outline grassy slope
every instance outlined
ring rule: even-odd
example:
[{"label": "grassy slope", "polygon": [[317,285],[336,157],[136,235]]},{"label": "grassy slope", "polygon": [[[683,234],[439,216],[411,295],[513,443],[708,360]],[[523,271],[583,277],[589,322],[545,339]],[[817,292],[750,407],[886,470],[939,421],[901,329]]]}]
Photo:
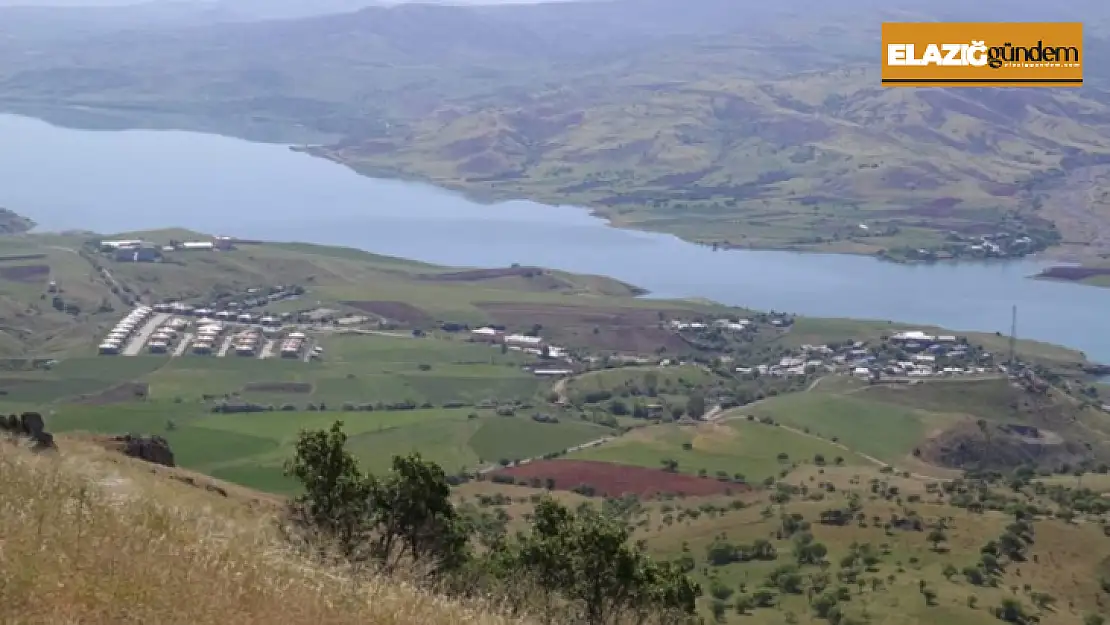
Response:
[{"label": "grassy slope", "polygon": [[8,444],[0,445],[0,520],[4,527],[4,566],[0,568],[0,621],[11,623],[187,623],[197,625],[224,623],[372,623],[384,625],[436,624],[494,625],[514,622],[472,605],[464,605],[423,593],[399,581],[362,575],[357,581],[288,557],[266,507],[251,509],[235,497],[227,499],[151,474],[150,468],[77,441],[63,439],[60,455],[34,456]]},{"label": "grassy slope", "polygon": [[[346,300],[403,301],[424,309],[431,319],[482,323],[487,315],[474,304],[490,302],[576,303],[575,296],[582,296],[582,305],[601,306],[616,304],[667,307],[628,298],[640,290],[609,278],[545,271],[530,278],[518,277],[436,280],[436,276],[456,270],[349,249],[299,244],[250,245],[228,254],[174,254],[171,263],[117,263],[105,258],[96,258],[119,281],[150,302],[169,298],[192,299],[209,297],[216,291],[236,291],[253,287],[295,283],[310,288],[315,299],[333,307]],[[117,321],[126,307],[80,252],[85,237],[52,235],[0,236],[0,256],[32,254],[42,258],[0,261],[0,317],[8,321],[0,325],[0,356],[44,356],[86,351],[95,347],[95,341]],[[151,232],[115,234],[110,236],[140,236],[155,243],[200,236],[183,230],[164,230]],[[80,308],[76,316],[53,309],[47,283],[56,280],[61,299]],[[282,302],[272,308],[276,311],[311,306],[304,302]],[[712,306],[692,306],[697,310]]]},{"label": "grassy slope", "polygon": [[[1002,224],[1009,209],[1029,210],[1029,196],[1016,192],[1022,184],[1058,166],[1064,149],[1077,148],[1092,154],[1110,154],[1110,108],[1081,94],[1015,92],[998,95],[875,89],[875,73],[852,71],[799,74],[778,80],[753,81],[734,74],[690,81],[663,91],[644,86],[660,80],[649,75],[612,75],[619,86],[598,99],[559,90],[525,105],[462,107],[416,120],[405,133],[318,151],[362,171],[414,176],[468,192],[590,205],[618,225],[669,232],[688,239],[745,246],[868,252],[903,245],[938,245],[949,230],[984,233]],[[1080,241],[1086,226],[1049,200],[1039,214],[1060,222],[1066,241]],[[1000,106],[1014,113],[1022,123],[995,112]],[[890,227],[901,229],[897,235],[874,236]],[[1067,110],[1091,122],[1049,112]]]},{"label": "grassy slope", "polygon": [[[823,455],[830,464],[839,456],[848,464],[867,464],[866,460],[823,441],[806,438],[772,426],[738,421],[724,425],[658,426],[634,431],[609,444],[572,454],[571,459],[596,460],[660,469],[664,460],[678,461],[678,472],[697,473],[703,470],[711,477],[723,472],[731,478],[740,473],[752,484],[769,477],[777,477],[781,471],[790,469],[793,462],[812,463],[815,455]],[[779,453],[788,453],[788,459],[778,460]]]},{"label": "grassy slope", "polygon": [[[867,622],[901,625],[918,625],[941,622],[962,625],[987,625],[998,622],[990,610],[1007,597],[1017,597],[1029,612],[1037,613],[1030,598],[1032,592],[1045,592],[1056,598],[1056,607],[1038,612],[1043,622],[1080,625],[1085,615],[1099,612],[1098,576],[1105,565],[1105,550],[1090,548],[1107,542],[1096,522],[1069,524],[1050,518],[1036,521],[1035,559],[1010,568],[995,587],[973,587],[959,573],[949,580],[942,574],[946,564],[960,569],[975,562],[980,546],[999,535],[1012,518],[1002,513],[971,514],[926,491],[927,481],[885,474],[870,466],[816,467],[809,463],[792,470],[781,482],[807,489],[807,496],[796,496],[781,506],[769,504],[767,491],[726,498],[690,498],[642,503],[633,518],[635,537],[643,540],[658,557],[671,558],[689,555],[696,563],[692,574],[708,589],[717,584],[732,589],[726,621],[771,625],[793,622],[809,625],[823,625],[804,595],[779,595],[780,606],[737,616],[730,604],[737,593],[753,593],[774,568],[793,562],[791,539],[777,537],[781,514],[798,514],[811,523],[814,537],[829,548],[827,572],[836,586],[837,563],[855,544],[868,544],[882,553],[878,565],[861,575],[868,582],[862,590],[851,584],[850,599],[840,604],[847,616]],[[705,549],[716,539],[747,545],[759,539],[770,539],[780,554],[774,561],[708,566]],[[512,498],[502,509],[510,516],[509,527],[518,526],[531,508],[531,500],[540,490],[477,482],[457,489],[463,500],[482,506],[480,496],[500,495]],[[927,532],[885,530],[882,525],[895,515],[904,515],[913,510],[929,524],[939,518],[949,518],[945,548],[936,552],[926,540]],[[859,495],[866,522],[839,527],[818,524],[819,512],[845,506],[851,494]],[[927,606],[918,589],[922,580],[939,594],[935,605]],[[821,567],[806,566],[801,569],[804,580],[820,574]],[[710,619],[712,598],[707,594],[700,603],[704,615]],[[874,494],[872,483],[882,490],[897,489],[890,498]],[[575,495],[559,493],[572,504],[582,500]],[[871,578],[881,579],[882,589],[870,588]],[[977,605],[970,608],[967,597],[975,597]],[[1086,481],[1105,476],[1085,476]]]}]

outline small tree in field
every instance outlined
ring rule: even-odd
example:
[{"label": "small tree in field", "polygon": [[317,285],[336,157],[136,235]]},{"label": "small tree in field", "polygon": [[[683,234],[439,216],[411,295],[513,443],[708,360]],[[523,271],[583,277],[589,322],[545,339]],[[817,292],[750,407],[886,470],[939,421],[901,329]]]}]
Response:
[{"label": "small tree in field", "polygon": [[405,559],[430,565],[433,571],[456,568],[466,559],[468,534],[450,499],[450,487],[439,465],[422,460],[418,454],[394,457],[391,471],[381,478],[362,475],[354,458],[343,448],[347,439],[338,420],[329,431],[302,432],[297,442],[295,456],[287,466],[287,473],[300,481],[306,491],[292,503],[293,516],[301,525],[319,533],[352,562],[372,562],[389,572]]}]

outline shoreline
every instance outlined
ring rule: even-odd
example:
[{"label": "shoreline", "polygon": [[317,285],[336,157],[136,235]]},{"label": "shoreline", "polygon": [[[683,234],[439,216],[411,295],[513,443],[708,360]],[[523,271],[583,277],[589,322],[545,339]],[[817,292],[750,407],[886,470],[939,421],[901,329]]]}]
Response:
[{"label": "shoreline", "polygon": [[[582,273],[529,265],[517,267],[521,269],[539,269],[543,271],[601,278],[613,281],[628,290],[627,297],[631,300],[669,302],[681,302],[699,306],[752,314],[770,312],[741,305],[731,305],[707,297],[655,297],[650,290],[633,283],[601,273]],[[821,322],[844,322],[861,326],[883,326],[900,330],[919,330],[937,333],[945,332],[969,336],[998,334],[977,330],[864,316],[850,317],[825,316],[790,313],[797,319]],[[1110,365],[1093,359],[1081,348],[1063,343],[1025,338],[1020,341],[1026,344],[1037,344],[1061,349],[1073,354],[1073,366],[1087,374],[1096,377],[1110,375]],[[358,247],[318,244],[300,240],[243,240],[243,243],[262,245],[312,245],[327,248],[350,249],[373,254],[377,253]],[[495,267],[441,264],[428,264],[433,268],[447,271],[458,270],[496,270],[508,267]],[[67,233],[44,231],[11,236],[58,236]],[[158,229],[128,233],[133,235],[148,234],[176,229],[170,226]],[[81,234],[112,237],[120,233],[97,233],[86,231]],[[424,262],[405,257],[388,256],[403,261]],[[203,236],[212,236],[201,232],[194,233]]]},{"label": "shoreline", "polygon": [[[573,207],[584,211],[593,218],[603,221],[607,227],[623,230],[672,236],[686,243],[712,249],[716,251],[759,251],[786,252],[802,254],[828,254],[872,258],[880,262],[909,266],[916,266],[1020,262],[1042,260],[1046,263],[1066,263],[1066,254],[1055,255],[1053,248],[1019,257],[957,258],[943,258],[932,260],[919,260],[891,257],[883,250],[871,252],[819,249],[807,246],[779,245],[741,245],[723,241],[710,241],[686,238],[670,232],[642,227],[638,224],[622,223],[597,208],[571,203],[550,203],[541,199],[513,196],[497,193],[482,193],[464,185],[420,176],[394,169],[359,167],[333,155],[326,145],[288,145],[291,151],[322,159],[344,167],[359,175],[374,179],[391,180],[425,185],[459,195],[469,201],[485,206],[516,201],[534,202],[554,207]],[[1038,278],[1040,274],[1027,276],[1029,279]],[[1082,286],[1094,286],[1077,282],[1073,282]],[[1041,272],[1054,268],[1050,265]]]}]

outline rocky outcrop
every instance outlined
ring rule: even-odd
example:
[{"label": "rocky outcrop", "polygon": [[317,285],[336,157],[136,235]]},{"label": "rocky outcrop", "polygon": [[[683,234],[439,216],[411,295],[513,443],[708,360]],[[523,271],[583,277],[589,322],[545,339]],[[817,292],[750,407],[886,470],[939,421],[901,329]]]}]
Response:
[{"label": "rocky outcrop", "polygon": [[168,467],[176,467],[174,455],[167,440],[159,436],[142,436],[131,434],[127,434],[119,436],[111,437],[108,441],[122,453],[128,456]]},{"label": "rocky outcrop", "polygon": [[19,415],[11,414],[6,417],[0,416],[0,429],[11,436],[28,439],[33,443],[33,449],[39,451],[55,448],[54,438],[50,433],[45,431],[45,423],[40,413],[34,412],[25,412]]}]

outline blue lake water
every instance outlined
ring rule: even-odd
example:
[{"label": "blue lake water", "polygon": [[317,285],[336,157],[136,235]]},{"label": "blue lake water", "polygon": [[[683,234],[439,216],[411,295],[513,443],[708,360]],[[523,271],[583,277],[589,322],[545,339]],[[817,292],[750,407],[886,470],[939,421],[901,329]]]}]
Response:
[{"label": "blue lake water", "polygon": [[646,288],[658,297],[702,297],[733,305],[814,316],[878,319],[943,326],[954,330],[1009,331],[1012,305],[1019,308],[1019,336],[1080,348],[1093,359],[1110,363],[1110,337],[1104,325],[1110,306],[1110,290],[1029,279],[1043,263],[1026,261],[969,264],[897,265],[867,257],[763,251],[716,251],[668,236],[613,228],[579,208],[545,206],[523,200],[486,206],[427,185],[362,177],[342,166],[273,144],[254,143],[215,135],[174,131],[93,131],[62,128],[28,117],[0,115],[0,204],[35,219],[43,229],[87,229],[105,233],[177,226],[218,234],[352,246],[378,253],[458,266],[501,266],[517,263],[611,276]]}]

